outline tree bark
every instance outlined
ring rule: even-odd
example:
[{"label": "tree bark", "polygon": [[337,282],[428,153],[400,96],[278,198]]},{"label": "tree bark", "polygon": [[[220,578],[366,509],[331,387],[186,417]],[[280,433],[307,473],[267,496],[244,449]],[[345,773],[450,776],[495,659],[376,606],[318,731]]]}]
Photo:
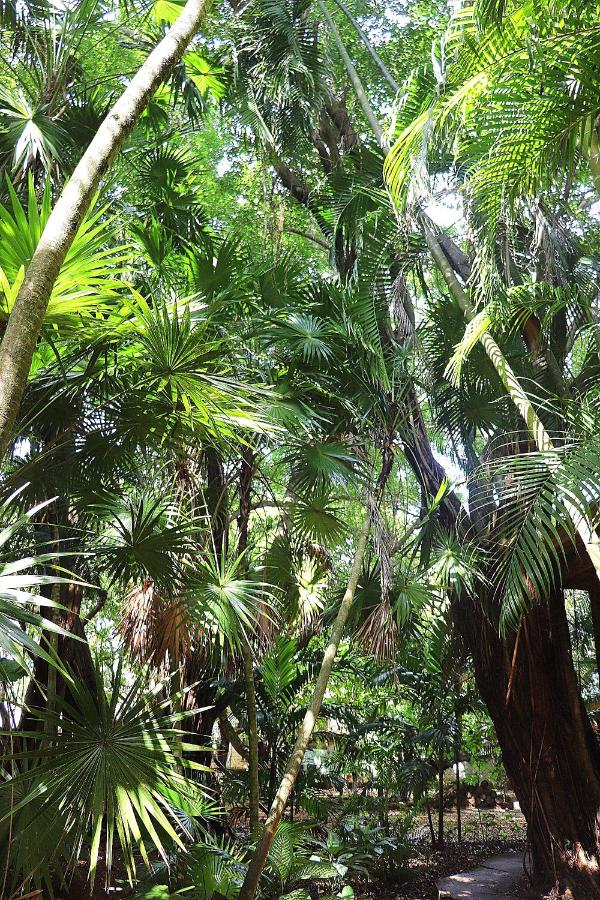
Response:
[{"label": "tree bark", "polygon": [[88,209],[102,177],[135,125],[159,85],[167,79],[195,33],[209,0],[188,0],[177,21],[148,57],[103,121],[64,189],[49,218],[28,268],[9,318],[0,349],[0,458],[6,453],[25,388],[31,363],[53,287],[63,262]]},{"label": "tree bark", "polygon": [[257,828],[259,821],[259,804],[260,800],[259,787],[258,729],[257,724],[257,709],[254,676],[254,666],[251,648],[243,642],[242,647],[246,694],[246,708],[248,724],[248,749],[249,801],[249,820],[251,833]]},{"label": "tree bark", "polygon": [[379,55],[370,42],[367,36],[356,19],[352,15],[346,6],[339,0],[333,0],[353,26],[370,56],[379,69],[385,80],[395,93],[399,93],[400,87],[391,74]]},{"label": "tree bark", "polygon": [[[257,709],[252,648],[248,643],[243,642],[241,648],[243,661],[248,732],[249,819],[251,833],[257,828],[259,821],[260,796]],[[246,553],[251,507],[252,483],[256,463],[254,448],[248,444],[243,450],[240,469],[239,486],[238,547],[238,554]]]},{"label": "tree bark", "polygon": [[309,705],[300,729],[285,773],[274,799],[261,836],[251,860],[244,882],[239,895],[240,900],[253,900],[272,843],[297,777],[317,719],[319,714],[340,641],[351,609],[362,566],[371,525],[371,516],[369,512],[365,517],[355,552],[354,558],[346,590],[336,617]]},{"label": "tree bark", "polygon": [[460,683],[459,681],[456,688],[455,701],[455,724],[456,728],[455,739],[455,775],[456,797],[457,831],[457,841],[459,844],[462,840],[462,820],[461,797],[460,764],[460,757],[462,738],[462,730],[461,723],[462,719],[461,708]]},{"label": "tree bark", "polygon": [[205,451],[206,479],[205,498],[210,524],[211,534],[214,553],[219,566],[227,554],[228,550],[229,517],[228,512],[228,497],[227,482],[223,462],[219,453],[215,448],[208,446]]},{"label": "tree bark", "polygon": [[337,48],[357,98],[370,127],[379,144],[387,153],[389,149],[389,143],[381,127],[368,98],[356,69],[348,53],[337,28],[331,16],[324,3],[318,3]]},{"label": "tree bark", "polygon": [[495,726],[507,774],[525,815],[535,875],[543,886],[556,884],[561,892],[569,888],[575,897],[600,898],[599,841],[600,782],[600,751],[579,691],[571,653],[570,639],[562,591],[556,591],[553,595],[536,603],[524,618],[519,645],[513,654],[516,637],[501,639],[497,623],[485,617],[479,603],[466,610],[463,597],[455,613],[473,658],[477,683]]},{"label": "tree bark", "polygon": [[[520,635],[500,633],[498,602],[483,589],[479,597],[455,596],[452,606],[453,617],[473,662],[477,685],[495,726],[506,772],[526,818],[535,876],[543,886],[557,884],[560,890],[571,889],[573,897],[600,898],[600,751],[578,688],[562,591],[557,590],[550,598],[538,598],[523,619]],[[429,496],[435,496],[445,473],[433,456],[415,395],[408,399],[412,409],[403,434],[404,452],[418,481]],[[596,588],[596,573],[580,545],[567,548],[563,586],[587,590]],[[459,533],[472,524],[451,492],[439,510],[445,526],[458,528]]]},{"label": "tree bark", "polygon": [[[481,330],[478,339],[497,373],[509,397],[523,419],[531,436],[540,452],[546,455],[546,463],[551,472],[560,465],[560,457],[556,454],[554,444],[543,423],[499,346],[486,327]],[[445,254],[425,218],[421,216],[420,221],[426,241],[435,262],[445,281],[452,296],[459,306],[468,322],[474,318],[474,312],[467,293],[459,282]],[[563,503],[583,543],[600,582],[600,541],[588,514],[578,508],[567,498],[563,498]]]},{"label": "tree bark", "polygon": [[590,609],[592,622],[597,672],[600,677],[600,584],[594,583],[590,584],[589,595]]},{"label": "tree bark", "polygon": [[445,845],[444,818],[444,786],[445,756],[443,747],[440,747],[438,754],[438,821],[437,840],[436,844],[437,850],[443,850]]}]

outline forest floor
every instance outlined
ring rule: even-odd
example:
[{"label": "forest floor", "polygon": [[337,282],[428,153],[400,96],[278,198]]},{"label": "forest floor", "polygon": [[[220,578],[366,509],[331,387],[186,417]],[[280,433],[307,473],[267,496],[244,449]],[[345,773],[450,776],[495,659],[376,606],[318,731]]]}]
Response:
[{"label": "forest floor", "polygon": [[[462,840],[459,844],[456,839],[457,825],[456,810],[450,810],[445,813],[446,847],[441,851],[432,851],[429,838],[429,829],[426,816],[418,816],[411,834],[410,854],[407,862],[405,883],[392,882],[387,876],[367,884],[354,886],[358,900],[428,900],[437,899],[436,882],[441,878],[474,868],[492,856],[512,850],[523,850],[525,845],[525,821],[521,812],[500,809],[488,810],[462,809]],[[531,898],[526,892],[527,882],[525,876],[515,897]]]},{"label": "forest floor", "polygon": [[[462,810],[462,842],[457,842],[457,810],[445,810],[446,847],[441,851],[432,851],[427,815],[421,813],[416,817],[408,835],[408,856],[399,878],[391,877],[390,871],[382,872],[381,876],[364,882],[359,880],[353,884],[357,900],[431,900],[438,897],[435,886],[438,879],[476,867],[491,856],[514,849],[523,850],[525,843],[525,824],[523,815],[517,811],[499,809],[481,810],[467,808]],[[79,886],[76,878],[67,900],[113,900],[130,897],[132,893],[124,883],[107,893],[101,887],[104,872],[100,872],[92,899],[83,874]],[[533,900],[531,894],[526,894],[526,880],[523,879],[523,892],[515,894],[515,900]],[[391,832],[394,833],[394,821],[402,816],[405,811],[390,811]]]}]

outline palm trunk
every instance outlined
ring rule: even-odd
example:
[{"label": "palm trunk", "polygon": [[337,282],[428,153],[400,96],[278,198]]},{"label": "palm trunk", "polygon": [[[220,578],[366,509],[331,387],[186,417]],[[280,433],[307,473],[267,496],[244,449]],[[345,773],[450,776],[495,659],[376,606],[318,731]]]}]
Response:
[{"label": "palm trunk", "polygon": [[445,758],[444,749],[440,748],[438,755],[438,821],[437,844],[437,849],[442,850],[445,844],[444,823],[444,782]]},{"label": "palm trunk", "polygon": [[259,820],[259,770],[258,747],[257,710],[254,677],[254,668],[251,648],[247,644],[242,644],[242,648],[246,694],[246,705],[248,725],[248,749],[249,801],[249,819],[251,832],[257,828]]},{"label": "palm trunk", "polygon": [[433,822],[431,810],[431,805],[429,797],[427,795],[426,800],[426,810],[431,840],[431,846],[432,850],[435,850],[436,844],[436,837]]},{"label": "palm trunk", "polygon": [[318,4],[320,8],[341,58],[358,100],[371,129],[381,147],[387,152],[389,148],[389,144],[369,101],[361,81],[342,40],[336,25],[323,2]]},{"label": "palm trunk", "polygon": [[351,609],[365,554],[371,523],[371,516],[369,512],[365,517],[358,541],[346,590],[336,617],[309,705],[297,736],[295,744],[284,775],[274,799],[260,839],[253,855],[238,900],[253,900],[273,840],[288,800],[295,783],[318,716],[333,667],[339,644]]},{"label": "palm trunk", "polygon": [[[509,396],[523,418],[540,452],[550,454],[549,465],[551,469],[559,465],[559,458],[554,452],[554,445],[542,422],[497,343],[488,331],[484,330],[478,338],[498,374]],[[322,2],[321,9],[331,32],[359,102],[374,134],[383,149],[388,153],[389,145],[335,24]],[[425,219],[421,216],[421,225],[430,251],[451,293],[469,322],[474,315],[467,293],[458,280],[442,248]],[[574,525],[585,546],[600,583],[600,541],[588,517],[567,500],[563,503],[569,511]],[[598,153],[592,153],[593,160],[597,160]]]},{"label": "palm trunk", "polygon": [[400,87],[393,77],[372,45],[360,25],[347,8],[340,0],[334,0],[337,6],[350,22],[360,38],[365,48],[379,69],[388,85],[395,93],[399,93]]},{"label": "palm trunk", "polygon": [[455,723],[456,727],[455,742],[455,776],[456,798],[457,830],[457,840],[459,844],[462,840],[462,819],[461,801],[460,762],[460,755],[462,739],[461,719],[462,720],[460,705],[461,701],[460,694],[460,686],[458,685],[456,690],[455,707]]},{"label": "palm trunk", "polygon": [[[257,710],[252,649],[248,644],[242,643],[242,650],[244,673],[248,730],[249,819],[251,833],[257,828],[259,821],[260,789],[259,782],[259,767]],[[247,546],[250,514],[251,510],[252,481],[255,468],[255,453],[253,447],[249,445],[243,449],[240,469],[239,486],[238,547],[238,554],[245,553]]]},{"label": "palm trunk", "polygon": [[209,0],[188,0],[175,24],[150,54],[102,123],[65,187],[50,216],[28,268],[9,318],[0,349],[0,459],[8,447],[26,384],[31,363],[53,287],[63,262],[93,198],[101,179],[140,117],[159,85],[166,80],[181,57],[196,31]]}]

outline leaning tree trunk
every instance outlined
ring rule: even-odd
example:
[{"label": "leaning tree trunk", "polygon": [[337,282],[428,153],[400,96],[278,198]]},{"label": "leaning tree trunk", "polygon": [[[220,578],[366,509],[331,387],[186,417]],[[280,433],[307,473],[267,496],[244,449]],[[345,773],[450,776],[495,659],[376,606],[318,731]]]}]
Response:
[{"label": "leaning tree trunk", "polygon": [[558,885],[561,892],[570,889],[573,897],[600,898],[600,855],[599,832],[600,796],[600,749],[580,694],[572,658],[569,632],[562,590],[556,590],[552,595],[537,602],[523,619],[519,633],[503,640],[499,635],[498,622],[485,616],[480,602],[468,608],[463,597],[455,605],[455,616],[472,655],[478,687],[494,723],[506,772],[526,818],[534,872],[541,885]]},{"label": "leaning tree trunk", "polygon": [[[367,548],[372,515],[368,508],[359,536],[345,592],[332,627],[330,637],[324,653],[311,698],[302,723],[297,734],[296,741],[282,779],[273,801],[260,838],[250,862],[239,896],[239,900],[254,900],[261,875],[278,827],[295,784],[319,714],[340,643],[350,614]],[[375,487],[373,505],[382,496],[395,460],[390,440],[383,448],[381,469]]]},{"label": "leaning tree trunk", "polygon": [[188,0],[174,25],[150,54],[101,124],[64,189],[48,220],[32,258],[10,315],[0,349],[0,459],[7,450],[26,384],[31,363],[53,287],[63,262],[96,192],[102,177],[137,122],[159,85],[167,79],[195,33],[209,0]]},{"label": "leaning tree trunk", "polygon": [[[550,597],[538,598],[523,619],[519,632],[501,635],[499,611],[492,595],[471,599],[461,594],[453,601],[453,617],[473,660],[477,686],[494,723],[505,769],[525,815],[535,877],[541,882],[571,889],[573,898],[600,898],[600,751],[581,696],[574,667],[563,595],[559,589]],[[444,477],[444,470],[434,458],[416,397],[409,391],[409,412],[403,438],[405,456],[424,491],[434,497]],[[580,541],[576,546],[565,546],[564,587],[597,591],[596,571]],[[473,526],[452,493],[448,493],[439,509],[442,522],[448,527],[461,527],[458,519],[463,516],[465,529]]]},{"label": "leaning tree trunk", "polygon": [[[538,449],[544,456],[547,466],[551,472],[559,467],[561,460],[555,449],[554,444],[543,423],[499,346],[486,327],[482,326],[478,332],[478,339],[497,373],[510,399],[522,417]],[[469,323],[476,317],[468,295],[460,284],[442,248],[424,216],[420,216],[420,223],[429,249],[452,295]],[[568,497],[563,497],[563,502],[593,564],[600,584],[600,539],[588,513]]]},{"label": "leaning tree trunk", "polygon": [[330,639],[326,648],[310,702],[301,725],[284,775],[271,807],[262,833],[249,865],[247,873],[239,895],[240,900],[253,900],[273,840],[299,773],[301,765],[320,711],[337,652],[353,602],[366,550],[371,521],[370,511],[365,517],[356,549],[347,587],[332,628]]}]

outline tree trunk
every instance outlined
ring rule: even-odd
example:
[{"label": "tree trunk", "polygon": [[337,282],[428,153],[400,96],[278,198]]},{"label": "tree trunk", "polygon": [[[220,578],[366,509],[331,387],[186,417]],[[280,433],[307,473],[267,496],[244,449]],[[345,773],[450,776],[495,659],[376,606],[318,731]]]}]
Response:
[{"label": "tree trunk", "polygon": [[590,584],[589,595],[590,608],[591,614],[593,631],[597,673],[600,677],[600,584],[595,583]]},{"label": "tree trunk", "polygon": [[575,897],[600,898],[599,844],[600,782],[600,751],[579,691],[571,653],[570,638],[562,591],[557,590],[552,596],[536,603],[524,618],[517,648],[515,635],[502,639],[499,635],[498,622],[490,621],[476,602],[468,610],[462,597],[455,615],[473,658],[478,687],[494,723],[506,771],[527,820],[529,841],[536,878],[544,885],[557,884],[561,891],[570,888]]},{"label": "tree trunk", "polygon": [[355,67],[345,47],[336,25],[324,3],[319,3],[319,7],[335,43],[357,98],[370,127],[379,144],[387,153],[389,149],[389,144],[371,105]]},{"label": "tree trunk", "polygon": [[444,823],[444,782],[445,760],[445,755],[443,747],[440,747],[438,757],[438,820],[437,843],[437,849],[442,850],[445,844]]},{"label": "tree trunk", "polygon": [[[561,889],[570,888],[575,898],[600,898],[600,751],[578,688],[562,591],[557,590],[551,598],[538,598],[523,619],[520,634],[501,634],[497,599],[484,593],[478,598],[455,596],[452,607],[453,617],[472,658],[477,685],[495,726],[506,772],[526,818],[535,876],[543,884],[557,883]],[[435,496],[445,473],[433,456],[418,403],[409,392],[410,414],[403,434],[404,452],[418,481],[429,496]],[[565,547],[564,586],[587,590],[596,589],[596,572],[578,541],[577,547]],[[446,527],[455,527],[461,516],[467,529],[473,525],[453,494],[449,493],[440,507],[440,518]]]},{"label": "tree trunk", "polygon": [[[530,400],[499,346],[486,327],[479,328],[478,339],[497,373],[508,395],[525,422],[528,431],[540,452],[546,455],[546,463],[550,471],[554,471],[560,464],[561,460],[555,450],[553,442]],[[450,293],[460,308],[468,322],[473,321],[475,315],[468,295],[456,277],[447,257],[430,227],[425,217],[421,216],[420,221],[424,236],[433,258],[448,287]],[[594,567],[600,584],[600,541],[595,528],[586,511],[580,509],[568,498],[563,497],[563,503],[585,547],[587,553]]]},{"label": "tree trunk", "polygon": [[346,6],[339,0],[333,0],[336,4],[350,22],[356,31],[367,51],[379,69],[391,89],[396,93],[400,92],[400,87],[391,74],[379,55],[370,42],[367,36],[356,19],[352,15]]},{"label": "tree trunk", "polygon": [[[248,730],[249,819],[251,833],[257,828],[259,821],[260,789],[259,780],[259,766],[257,709],[252,649],[250,645],[244,642],[242,646]],[[238,547],[238,554],[245,553],[247,546],[251,506],[252,482],[256,463],[254,449],[249,445],[243,449],[240,469],[239,486]]]},{"label": "tree trunk", "polygon": [[260,799],[259,788],[258,728],[257,723],[257,709],[254,678],[254,667],[251,647],[246,644],[242,643],[246,696],[246,706],[248,725],[248,749],[249,801],[249,820],[251,833],[257,828],[259,820],[259,803]]},{"label": "tree trunk", "polygon": [[340,641],[350,612],[359,578],[366,549],[371,522],[371,517],[369,512],[365,517],[356,549],[346,591],[339,608],[307,711],[299,731],[286,771],[276,794],[259,841],[253,855],[239,896],[240,900],[253,900],[268,854],[286,805],[296,780],[317,719],[319,714]]},{"label": "tree trunk", "polygon": [[210,524],[213,549],[219,567],[227,554],[229,548],[228,533],[228,498],[227,483],[223,463],[219,454],[214,448],[209,446],[205,451],[206,481],[205,498]]},{"label": "tree trunk", "polygon": [[430,801],[428,795],[426,798],[426,808],[428,823],[431,839],[431,846],[432,850],[435,850],[436,844],[436,837],[432,819],[431,806]]},{"label": "tree trunk", "polygon": [[120,149],[160,84],[166,80],[181,57],[194,34],[209,0],[188,0],[177,21],[148,57],[103,121],[64,189],[49,218],[28,268],[9,318],[0,349],[0,458],[4,456],[9,444],[28,376],[29,370],[52,290],[62,264],[100,183],[101,178]]},{"label": "tree trunk", "polygon": [[459,844],[462,840],[462,820],[461,799],[460,762],[460,755],[462,739],[461,716],[461,712],[460,705],[461,701],[460,694],[460,684],[457,685],[456,692],[455,715],[456,734],[455,732],[455,775],[456,797],[457,833],[457,841]]}]

